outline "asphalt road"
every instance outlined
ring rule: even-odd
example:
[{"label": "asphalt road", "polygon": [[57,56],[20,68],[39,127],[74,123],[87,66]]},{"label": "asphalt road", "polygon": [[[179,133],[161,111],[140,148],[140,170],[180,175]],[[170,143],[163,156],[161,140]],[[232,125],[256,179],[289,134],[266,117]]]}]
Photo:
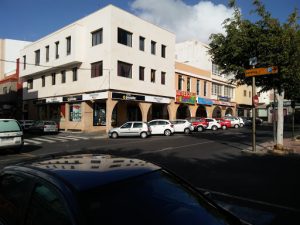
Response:
[{"label": "asphalt road", "polygon": [[[128,138],[110,139],[102,137],[93,137],[82,135],[75,135],[63,134],[28,138],[23,152],[18,155],[8,152],[0,154],[0,167],[46,154],[66,151],[70,152],[78,151],[104,153],[144,159],[169,169],[185,179],[204,192],[209,191],[213,199],[240,216],[256,224],[300,224],[300,204],[300,197],[299,193],[300,187],[299,173],[300,169],[300,155],[279,156],[266,154],[250,154],[240,151],[246,149],[251,149],[251,130],[244,128],[221,131],[207,131],[203,133],[193,133],[189,135],[177,134],[169,137],[161,136],[154,136],[146,139],[134,138]],[[272,131],[260,129],[257,132],[257,144],[267,141],[272,140]]]}]

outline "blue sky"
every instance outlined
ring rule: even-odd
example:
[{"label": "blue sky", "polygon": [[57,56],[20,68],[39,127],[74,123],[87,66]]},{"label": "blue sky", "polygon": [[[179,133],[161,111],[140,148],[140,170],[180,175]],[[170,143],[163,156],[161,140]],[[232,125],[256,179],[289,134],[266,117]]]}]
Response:
[{"label": "blue sky", "polygon": [[[125,0],[0,0],[0,19],[1,23],[0,34],[0,38],[15,39],[29,41],[34,41],[54,31],[79,19],[109,4],[112,4],[145,18],[143,12],[148,10],[147,5],[155,6],[154,5],[149,2],[156,2],[159,9],[161,2],[168,2],[168,4],[172,4],[176,2],[183,2],[187,6],[194,6],[199,4],[200,0],[131,0]],[[271,12],[274,17],[278,18],[282,21],[285,21],[288,15],[292,12],[295,7],[300,7],[299,0],[264,0],[262,1],[266,6],[267,10]],[[237,0],[238,5],[242,10],[243,15],[247,18],[252,19],[255,17],[249,15],[249,11],[253,8],[251,4],[252,0]],[[221,4],[227,6],[228,0],[210,0],[214,5]],[[154,13],[160,13],[161,11],[153,9],[149,10]],[[165,14],[173,15],[170,11]],[[212,18],[215,17],[214,13],[211,13]],[[170,29],[176,30],[173,25]],[[131,6],[136,2],[136,7]],[[166,18],[164,14],[162,19]],[[169,24],[164,24],[165,26],[169,26]],[[219,19],[223,19],[222,15]],[[172,20],[172,16],[168,19]]]}]

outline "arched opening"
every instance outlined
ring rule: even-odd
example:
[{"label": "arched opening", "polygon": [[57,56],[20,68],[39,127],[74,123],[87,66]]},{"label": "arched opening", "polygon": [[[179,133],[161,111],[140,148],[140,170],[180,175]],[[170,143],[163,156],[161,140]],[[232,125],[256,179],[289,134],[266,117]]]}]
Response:
[{"label": "arched opening", "polygon": [[191,115],[188,105],[181,104],[178,108],[176,114],[176,118],[179,119],[183,119],[190,118],[191,116]]},{"label": "arched opening", "polygon": [[134,102],[129,102],[121,101],[117,103],[113,110],[112,115],[112,125],[113,127],[117,126],[121,126],[123,124],[128,121],[141,121],[142,119],[142,114],[139,106],[138,103]]},{"label": "arched opening", "polygon": [[227,108],[225,112],[226,117],[227,115],[230,116],[228,115],[232,116],[233,115],[233,111],[232,108]]},{"label": "arched opening", "polygon": [[216,106],[213,111],[212,116],[214,118],[221,118],[221,114],[222,116],[221,112],[221,108],[218,106]]},{"label": "arched opening", "polygon": [[196,112],[196,117],[202,117],[206,118],[207,116],[207,112],[205,106],[201,105],[199,105]]},{"label": "arched opening", "polygon": [[167,105],[163,104],[159,104],[153,103],[151,107],[150,107],[148,112],[147,119],[149,121],[155,119],[169,119],[169,115],[167,107]]}]

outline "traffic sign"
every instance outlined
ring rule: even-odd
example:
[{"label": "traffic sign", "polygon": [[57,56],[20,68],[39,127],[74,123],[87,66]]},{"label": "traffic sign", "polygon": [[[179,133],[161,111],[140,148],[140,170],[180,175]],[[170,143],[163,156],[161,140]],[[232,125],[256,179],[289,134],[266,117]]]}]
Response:
[{"label": "traffic sign", "polygon": [[256,96],[253,96],[253,104],[256,108],[258,106],[259,102],[259,100],[258,95],[254,95]]},{"label": "traffic sign", "polygon": [[257,76],[273,74],[277,74],[278,72],[278,67],[276,66],[271,66],[273,67],[262,68],[258,68],[250,69],[245,71],[245,76],[248,77]]}]

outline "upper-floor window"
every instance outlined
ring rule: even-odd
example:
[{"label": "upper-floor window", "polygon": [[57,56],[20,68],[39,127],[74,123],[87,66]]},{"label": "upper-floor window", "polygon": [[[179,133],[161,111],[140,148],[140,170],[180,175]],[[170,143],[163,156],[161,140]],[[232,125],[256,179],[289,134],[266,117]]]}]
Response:
[{"label": "upper-floor window", "polygon": [[45,47],[46,57],[46,62],[49,62],[50,49],[49,45]]},{"label": "upper-floor window", "polygon": [[165,85],[166,73],[165,72],[161,72],[161,84],[164,85]]},{"label": "upper-floor window", "polygon": [[247,95],[247,91],[245,89],[244,91],[244,97],[248,96]]},{"label": "upper-floor window", "polygon": [[25,71],[26,67],[26,55],[24,55],[23,58],[23,68]]},{"label": "upper-floor window", "polygon": [[61,83],[65,83],[66,81],[66,71],[64,70],[62,71],[61,72]]},{"label": "upper-floor window", "polygon": [[139,69],[139,80],[144,80],[144,75],[145,67],[140,66]]},{"label": "upper-floor window", "polygon": [[182,85],[183,79],[181,75],[179,75],[178,78],[178,90],[182,90]]},{"label": "upper-floor window", "polygon": [[92,79],[94,77],[102,76],[103,74],[103,62],[101,61],[93,63],[91,65],[91,75]]},{"label": "upper-floor window", "polygon": [[118,76],[126,77],[128,78],[132,78],[132,64],[127,63],[120,61],[118,61]]},{"label": "upper-floor window", "polygon": [[218,84],[214,83],[212,85],[212,95],[222,95],[222,86]]},{"label": "upper-floor window", "polygon": [[249,98],[251,98],[251,91],[249,91]]},{"label": "upper-floor window", "polygon": [[132,33],[123,29],[119,28],[118,29],[118,43],[132,47]]},{"label": "upper-floor window", "polygon": [[191,90],[191,80],[189,76],[187,79],[187,91],[190,92]]},{"label": "upper-floor window", "polygon": [[52,81],[52,85],[55,85],[56,83],[56,73],[52,73],[51,75]]},{"label": "upper-floor window", "polygon": [[36,50],[35,53],[35,65],[40,65],[40,50]]},{"label": "upper-floor window", "polygon": [[58,59],[59,57],[59,41],[55,42],[55,58]]},{"label": "upper-floor window", "polygon": [[103,41],[103,30],[102,28],[100,29],[95,31],[91,33],[92,35],[92,46],[94,46],[102,43]]},{"label": "upper-floor window", "polygon": [[33,89],[33,79],[28,79],[27,82],[27,88],[29,89]]},{"label": "upper-floor window", "polygon": [[155,41],[151,41],[151,54],[155,55],[156,53],[156,42]]},{"label": "upper-floor window", "polygon": [[144,51],[145,49],[145,38],[141,36],[139,38],[139,50]]},{"label": "upper-floor window", "polygon": [[224,86],[224,96],[232,98],[233,96],[233,88],[228,86]]},{"label": "upper-floor window", "polygon": [[155,83],[155,76],[156,70],[152,69],[151,69],[151,76],[150,81],[153,83]]},{"label": "upper-floor window", "polygon": [[45,87],[45,78],[44,74],[41,78],[42,82],[42,87]]},{"label": "upper-floor window", "polygon": [[212,66],[212,74],[215,75],[220,76],[221,74],[221,72],[219,66],[213,63]]},{"label": "upper-floor window", "polygon": [[200,80],[197,80],[196,89],[196,94],[199,95],[200,95]]},{"label": "upper-floor window", "polygon": [[207,96],[207,81],[204,81],[204,96]]},{"label": "upper-floor window", "polygon": [[77,81],[78,78],[77,75],[78,77],[77,72],[77,67],[76,67],[72,69],[73,79],[73,81]]},{"label": "upper-floor window", "polygon": [[165,45],[161,45],[161,57],[165,58],[166,56],[166,46]]},{"label": "upper-floor window", "polygon": [[71,36],[70,36],[66,38],[66,54],[69,55],[71,54]]}]

